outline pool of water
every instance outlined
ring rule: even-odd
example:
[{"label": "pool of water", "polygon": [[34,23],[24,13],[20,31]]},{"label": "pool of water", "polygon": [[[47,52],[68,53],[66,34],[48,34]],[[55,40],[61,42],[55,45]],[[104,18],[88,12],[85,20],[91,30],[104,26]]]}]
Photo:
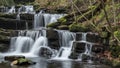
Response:
[{"label": "pool of water", "polygon": [[0,61],[1,61],[0,64],[0,68],[112,68],[110,67],[105,65],[92,63],[93,64],[89,63],[84,63],[79,61],[67,60],[49,60],[42,58],[28,58],[34,61],[35,62],[37,63],[35,65],[25,66],[15,66],[17,65],[11,66],[10,63],[6,62],[7,63],[3,63],[4,59],[1,58]]}]

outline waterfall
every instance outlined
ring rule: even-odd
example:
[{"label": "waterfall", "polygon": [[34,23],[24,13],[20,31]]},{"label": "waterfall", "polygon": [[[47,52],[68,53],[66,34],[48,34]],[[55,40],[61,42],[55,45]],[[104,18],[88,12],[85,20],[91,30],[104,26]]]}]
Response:
[{"label": "waterfall", "polygon": [[6,13],[6,14],[15,13],[15,6],[12,6]]},{"label": "waterfall", "polygon": [[39,27],[44,25],[44,19],[43,21],[44,18],[42,14],[43,12],[43,11],[42,9],[39,13],[34,15],[34,29],[36,29],[41,28]]},{"label": "waterfall", "polygon": [[66,15],[64,14],[43,14],[44,18],[44,26],[46,26],[50,23],[53,23],[58,21],[56,20],[62,17]]},{"label": "waterfall", "polygon": [[58,30],[59,37],[59,41],[61,44],[60,43],[61,47],[58,52],[57,55],[52,59],[57,59],[64,60],[62,59],[66,60],[64,59],[70,59],[68,57],[70,56],[73,43],[74,40],[75,42],[75,38],[76,34],[71,32],[67,31]]},{"label": "waterfall", "polygon": [[60,46],[65,47],[69,47],[70,45],[69,46],[70,41],[76,40],[75,39],[75,35],[77,34],[67,31],[61,30],[57,30],[58,34],[59,34],[59,38]]},{"label": "waterfall", "polygon": [[[22,51],[28,50],[29,51],[33,43],[33,40],[31,38],[27,37],[18,37],[14,46],[15,46],[15,53],[22,53]],[[23,50],[23,48],[24,48],[24,49]]]},{"label": "waterfall", "polygon": [[42,37],[42,36],[38,38],[35,42],[30,52],[30,53],[38,55],[37,54],[39,53],[39,49],[44,46],[45,47],[47,47],[48,43],[47,45],[48,41],[47,43],[47,38],[46,37]]},{"label": "waterfall", "polygon": [[86,37],[87,33],[82,33],[82,41],[86,41]]},{"label": "waterfall", "polygon": [[[88,43],[86,39],[87,33],[82,33],[82,40],[78,42],[82,42],[85,43],[85,51],[84,52],[79,54],[78,59],[78,60],[82,61],[83,55],[85,55],[91,57],[92,56],[91,52],[93,44],[94,43],[89,42]],[[92,63],[90,62],[92,62],[90,58],[89,57],[88,62]]]},{"label": "waterfall", "polygon": [[18,36],[25,36],[30,37],[35,40],[41,36],[44,36],[45,38],[46,34],[46,30],[41,30],[37,31],[36,29],[36,31],[28,30],[21,30],[20,32],[19,30]]},{"label": "waterfall", "polygon": [[24,13],[35,14],[33,6],[31,5],[25,6],[23,5],[18,9],[17,20],[20,20],[20,14]]},{"label": "waterfall", "polygon": [[62,17],[66,15],[64,14],[47,14],[43,12],[45,11],[41,10],[39,13],[34,15],[34,29],[39,29],[41,27],[46,27],[49,23],[53,23],[58,21],[56,20]]}]

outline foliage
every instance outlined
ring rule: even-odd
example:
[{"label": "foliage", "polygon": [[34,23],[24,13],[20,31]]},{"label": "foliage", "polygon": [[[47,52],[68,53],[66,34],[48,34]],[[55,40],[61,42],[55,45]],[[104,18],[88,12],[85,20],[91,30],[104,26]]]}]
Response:
[{"label": "foliage", "polygon": [[14,1],[12,0],[0,0],[0,5],[3,6],[10,6],[14,5]]},{"label": "foliage", "polygon": [[66,24],[67,20],[63,17],[57,20],[60,22],[61,22],[62,25],[66,25],[67,23]]},{"label": "foliage", "polygon": [[114,32],[114,37],[115,35],[118,39],[119,41],[120,39],[120,31],[118,30]]},{"label": "foliage", "polygon": [[113,44],[110,48],[111,53],[112,57],[116,58],[119,57],[120,53],[120,46],[114,45]]},{"label": "foliage", "polygon": [[69,30],[73,32],[86,32],[86,28],[85,25],[84,27],[82,23],[76,24],[78,23],[74,23],[69,26]]}]

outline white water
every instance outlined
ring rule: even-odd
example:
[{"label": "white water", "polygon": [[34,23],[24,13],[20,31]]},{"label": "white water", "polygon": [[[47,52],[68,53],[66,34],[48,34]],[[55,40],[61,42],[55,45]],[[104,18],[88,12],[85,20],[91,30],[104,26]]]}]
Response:
[{"label": "white water", "polygon": [[39,13],[34,15],[34,29],[38,29],[42,27],[46,27],[49,23],[53,23],[58,21],[56,20],[62,17],[66,15],[64,14],[47,14],[43,12],[45,11],[41,10]]},{"label": "white water", "polygon": [[59,35],[59,39],[60,37],[59,41],[61,42],[61,47],[58,52],[57,55],[52,59],[61,60],[68,60],[69,58],[68,57],[70,56],[73,43],[74,40],[75,42],[75,38],[76,34],[68,31],[58,31]]},{"label": "white water", "polygon": [[[82,33],[82,40],[78,41],[81,42],[82,42],[86,44],[85,47],[85,51],[83,53],[79,54],[78,59],[78,60],[82,61],[82,56],[85,55],[92,57],[90,56],[92,56],[91,52],[93,44],[94,43],[87,42],[86,38],[87,34],[88,33]],[[90,64],[92,62],[90,58],[89,60],[87,60]]]},{"label": "white water", "polygon": [[35,14],[35,13],[34,9],[32,5],[24,6],[25,5],[22,6],[18,9],[17,20],[20,20],[20,14],[26,13],[31,14]]},{"label": "white water", "polygon": [[47,37],[46,36],[46,30],[41,30],[37,31],[36,29],[36,31],[28,30],[21,30],[20,32],[19,30],[18,36],[25,36],[30,37],[35,40],[41,36]]},{"label": "white water", "polygon": [[23,55],[27,57],[38,57],[39,56],[39,52],[41,48],[46,48],[52,52],[53,53],[52,49],[47,46],[48,45],[47,38],[42,36],[41,36],[34,42],[32,38],[28,37],[23,37],[19,36],[19,37],[16,38],[18,39],[14,38],[11,40],[16,42],[14,43],[12,42],[10,43],[14,45],[11,45],[11,47],[9,51],[9,52],[2,54],[0,54],[4,56],[11,55]]},{"label": "white water", "polygon": [[15,13],[15,6],[12,6],[6,13],[6,14],[10,14]]},{"label": "white water", "polygon": [[64,14],[43,14],[44,18],[44,24],[45,28],[49,23],[53,23],[58,21],[56,20],[62,17],[66,15]]},{"label": "white water", "polygon": [[39,13],[34,15],[34,29],[36,29],[41,28],[39,27],[44,25],[44,23],[43,18],[44,20],[44,18],[42,14],[43,12],[43,11],[42,9]]}]

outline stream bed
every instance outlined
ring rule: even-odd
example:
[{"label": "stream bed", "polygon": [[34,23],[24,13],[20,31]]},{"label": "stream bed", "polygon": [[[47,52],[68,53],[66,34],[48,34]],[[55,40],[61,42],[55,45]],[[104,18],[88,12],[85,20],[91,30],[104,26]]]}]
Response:
[{"label": "stream bed", "polygon": [[11,66],[9,62],[7,62],[3,63],[4,59],[1,58],[0,61],[1,61],[0,64],[0,68],[112,68],[110,67],[105,65],[92,63],[93,64],[89,63],[84,63],[79,61],[67,60],[46,60],[48,59],[37,57],[39,58],[28,58],[35,62],[37,63],[35,65],[25,66],[15,66],[17,65]]}]

